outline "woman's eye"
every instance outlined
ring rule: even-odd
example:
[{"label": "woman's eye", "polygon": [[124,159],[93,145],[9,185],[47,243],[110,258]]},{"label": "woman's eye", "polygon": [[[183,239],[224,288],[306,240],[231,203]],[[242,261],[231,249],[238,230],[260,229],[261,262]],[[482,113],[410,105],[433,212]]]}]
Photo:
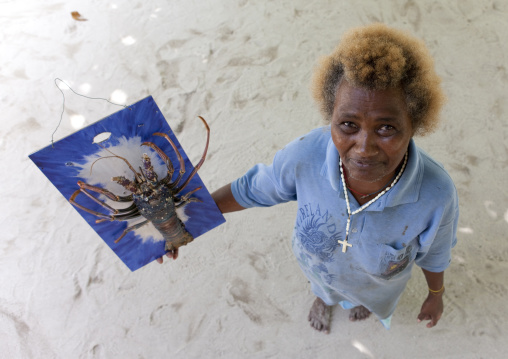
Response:
[{"label": "woman's eye", "polygon": [[340,123],[340,126],[341,130],[347,133],[351,133],[357,130],[357,126],[352,122],[347,121],[345,122]]},{"label": "woman's eye", "polygon": [[396,129],[392,126],[388,125],[384,125],[379,128],[379,133],[384,136],[389,136],[395,133],[396,131]]}]

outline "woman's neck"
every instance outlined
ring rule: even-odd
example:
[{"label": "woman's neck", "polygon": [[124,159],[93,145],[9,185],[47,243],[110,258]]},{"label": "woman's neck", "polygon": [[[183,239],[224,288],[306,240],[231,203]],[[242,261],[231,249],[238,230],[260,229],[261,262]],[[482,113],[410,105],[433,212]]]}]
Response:
[{"label": "woman's neck", "polygon": [[378,180],[373,182],[369,182],[357,180],[353,178],[350,178],[346,168],[343,168],[345,176],[345,181],[349,191],[361,206],[374,198],[379,193],[389,186],[393,181],[396,175],[400,170],[400,166],[394,171],[384,176]]}]

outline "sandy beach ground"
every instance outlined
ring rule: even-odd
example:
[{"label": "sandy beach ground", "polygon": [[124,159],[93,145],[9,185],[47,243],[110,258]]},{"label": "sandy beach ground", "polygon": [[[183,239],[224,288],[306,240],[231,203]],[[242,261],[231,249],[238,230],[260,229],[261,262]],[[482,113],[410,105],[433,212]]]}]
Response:
[{"label": "sandy beach ground", "polygon": [[[245,0],[175,1],[0,1],[0,147],[1,159],[0,196],[0,357],[9,358],[505,358],[507,354],[508,230],[508,72],[508,0],[416,1],[378,0],[352,1],[249,1]],[[62,97],[53,80],[61,77],[78,92],[130,104],[152,94],[194,164],[199,160],[204,144],[203,128],[195,116],[202,115],[208,120],[212,131],[209,154],[199,174],[211,192],[234,179],[258,162],[270,163],[275,152],[290,141],[323,123],[308,91],[311,72],[319,56],[331,52],[345,29],[377,21],[408,30],[428,43],[449,99],[438,132],[415,141],[448,169],[459,191],[461,213],[457,243],[450,268],[446,272],[445,314],[436,328],[429,329],[415,320],[427,291],[423,274],[416,268],[393,318],[389,332],[373,317],[361,323],[349,323],[347,311],[336,309],[329,336],[311,330],[306,316],[314,297],[291,252],[291,236],[296,207],[294,203],[226,215],[227,222],[183,248],[177,262],[152,263],[132,274],[26,156],[49,144],[60,117]],[[55,141],[120,109],[103,101],[88,100],[65,91],[66,107]],[[70,14],[77,10],[86,21],[76,21]]]}]

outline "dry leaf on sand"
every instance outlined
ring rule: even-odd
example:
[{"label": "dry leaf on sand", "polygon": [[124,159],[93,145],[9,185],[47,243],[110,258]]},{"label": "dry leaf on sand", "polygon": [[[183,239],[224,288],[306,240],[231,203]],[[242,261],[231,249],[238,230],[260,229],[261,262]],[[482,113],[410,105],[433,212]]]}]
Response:
[{"label": "dry leaf on sand", "polygon": [[81,14],[79,12],[75,11],[74,11],[72,12],[71,13],[71,14],[74,20],[79,21],[87,21],[87,19],[83,18]]}]

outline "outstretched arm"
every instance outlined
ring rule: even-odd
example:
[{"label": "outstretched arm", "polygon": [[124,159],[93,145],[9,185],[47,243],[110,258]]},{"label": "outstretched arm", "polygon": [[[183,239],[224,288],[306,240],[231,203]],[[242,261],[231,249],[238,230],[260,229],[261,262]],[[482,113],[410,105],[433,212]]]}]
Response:
[{"label": "outstretched arm", "polygon": [[430,272],[422,268],[422,270],[425,276],[429,290],[429,293],[422,306],[418,318],[418,322],[426,320],[431,320],[427,325],[428,328],[431,328],[437,324],[443,312],[443,301],[442,299],[444,291],[444,272],[434,273],[436,272]]},{"label": "outstretched arm", "polygon": [[238,211],[246,209],[239,204],[238,204],[233,195],[231,189],[231,182],[212,193],[212,197],[217,205],[222,214],[227,213]]}]

